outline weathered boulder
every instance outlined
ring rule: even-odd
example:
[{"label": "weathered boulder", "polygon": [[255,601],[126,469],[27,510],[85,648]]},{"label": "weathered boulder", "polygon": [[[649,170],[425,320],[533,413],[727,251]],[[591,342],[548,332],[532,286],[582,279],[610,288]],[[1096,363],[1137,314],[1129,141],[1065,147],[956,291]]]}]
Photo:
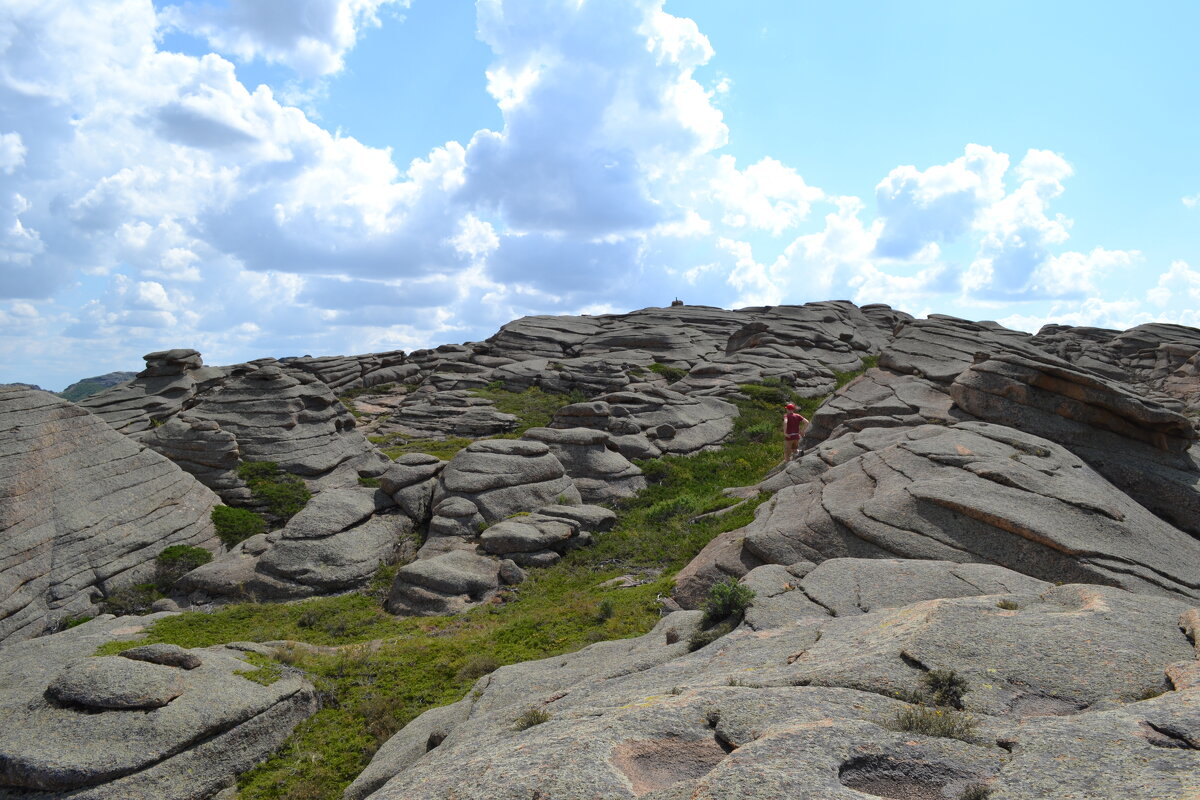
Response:
[{"label": "weathered boulder", "polygon": [[509,558],[521,566],[548,566],[557,562],[562,555],[569,551],[589,544],[591,540],[589,534],[581,530],[580,523],[566,517],[536,513],[517,516],[497,523],[487,528],[479,537],[480,546],[485,553]]},{"label": "weathered boulder", "polygon": [[[498,411],[491,400],[477,396],[464,389],[453,389],[442,391],[419,391],[407,397],[390,416],[379,424],[377,431],[387,434],[395,433],[415,437],[431,437],[454,436],[475,438],[495,435],[513,430],[519,424],[516,416]],[[481,381],[480,386],[488,382]]]},{"label": "weathered boulder", "polygon": [[391,613],[409,615],[441,615],[460,612],[491,598],[502,585],[519,582],[525,576],[515,564],[464,550],[453,550],[428,558],[421,558],[399,569],[386,604]]},{"label": "weathered boulder", "polygon": [[[698,622],[698,611],[672,614],[644,637],[594,645],[573,654],[501,668],[480,680],[468,698],[420,717],[386,744],[345,798],[463,800],[552,797],[773,800],[780,797],[857,798],[861,796],[959,798],[974,784],[1012,800],[1039,800],[1052,796],[1186,800],[1194,790],[1195,741],[1200,741],[1200,689],[1183,687],[1143,700],[1172,686],[1166,676],[1175,664],[1195,662],[1191,644],[1178,627],[1186,604],[1105,587],[1027,585],[1014,592],[927,600],[895,608],[885,606],[835,618],[818,610],[756,630],[747,625],[689,655],[688,638]],[[896,728],[896,715],[908,707],[892,693],[932,702],[925,677],[932,670],[953,670],[965,683],[961,702],[977,725],[962,741]],[[902,587],[908,564],[880,561],[877,579]],[[917,594],[934,593],[956,565],[937,565]],[[1023,577],[992,568],[976,576],[1007,586]]]},{"label": "weathered boulder", "polygon": [[[927,425],[909,429],[885,430],[873,437],[879,447],[857,454],[802,483],[783,488],[759,508],[751,526],[719,536],[677,577],[675,597],[684,605],[700,603],[710,584],[724,573],[738,575],[763,563],[791,564],[803,560],[819,562],[832,557],[911,558],[999,564],[1042,580],[1109,584],[1149,593],[1200,597],[1200,541],[1152,515],[1059,445],[1007,427],[968,421],[951,427]],[[824,468],[819,452],[804,459],[810,467]],[[822,445],[828,451],[837,449],[843,438]]]},{"label": "weathered boulder", "polygon": [[238,774],[264,758],[284,740],[296,724],[317,710],[315,692],[306,680],[288,671],[267,686],[244,677],[257,668],[243,660],[241,651],[221,646],[199,650],[142,650],[133,657],[91,656],[102,643],[136,635],[151,618],[129,619],[106,616],[61,633],[0,648],[0,748],[0,796],[85,800],[189,800],[212,797]]},{"label": "weathered boulder", "polygon": [[600,396],[590,401],[566,406],[556,412],[550,427],[557,429],[589,428],[610,433],[612,443],[626,458],[647,458],[665,454],[687,454],[718,446],[732,431],[738,408],[732,404],[714,397],[690,397],[664,388],[650,388],[640,392],[620,392]]},{"label": "weathered boulder", "polygon": [[407,515],[395,513],[391,498],[382,490],[356,487],[329,490],[317,495],[280,530],[244,541],[212,561],[186,574],[177,584],[178,591],[205,599],[212,598],[271,600],[293,599],[357,588],[367,584],[381,565],[396,562],[402,545],[413,534],[414,524]]},{"label": "weathered boulder", "polygon": [[458,452],[440,473],[433,497],[435,507],[448,497],[464,498],[474,504],[487,524],[496,522],[520,511],[530,511],[557,500],[572,503],[581,502],[580,494],[558,460],[545,443],[539,441],[498,439],[477,441]]},{"label": "weathered boulder", "polygon": [[1019,428],[1060,444],[1075,453],[1115,485],[1161,517],[1183,529],[1200,536],[1200,460],[1190,451],[1200,437],[1188,418],[1154,400],[1131,392],[1122,385],[1078,370],[1049,359],[1038,360],[1003,354],[987,357],[981,354],[976,363],[959,375],[949,389],[957,405],[978,418]]},{"label": "weathered boulder", "polygon": [[35,637],[71,618],[95,614],[101,597],[120,587],[152,578],[156,556],[169,545],[184,544],[215,550],[220,547],[209,515],[220,499],[173,463],[113,430],[97,417],[49,393],[22,389],[0,389],[0,641]]},{"label": "weathered boulder", "polygon": [[433,492],[436,487],[436,478],[447,463],[434,456],[421,453],[403,454],[379,477],[381,487],[414,522],[421,524],[428,522],[431,516]]},{"label": "weathered boulder", "polygon": [[640,469],[619,452],[607,432],[584,428],[566,429],[544,428],[531,428],[524,433],[523,438],[543,442],[563,466],[586,503],[604,503],[632,496],[647,486]]},{"label": "weathered boulder", "polygon": [[1032,342],[1029,334],[1007,329],[994,322],[973,322],[944,315],[930,315],[927,319],[902,321],[897,326],[896,335],[880,355],[879,366],[897,373],[916,375],[940,384],[948,384],[963,370],[973,363],[975,354],[982,351],[991,353],[1008,352],[1045,358],[1045,354]]},{"label": "weathered boulder", "polygon": [[397,350],[385,352],[353,356],[304,357],[283,359],[282,363],[309,373],[336,391],[376,386],[391,382],[399,382],[417,372],[417,367],[405,364],[405,353]]}]

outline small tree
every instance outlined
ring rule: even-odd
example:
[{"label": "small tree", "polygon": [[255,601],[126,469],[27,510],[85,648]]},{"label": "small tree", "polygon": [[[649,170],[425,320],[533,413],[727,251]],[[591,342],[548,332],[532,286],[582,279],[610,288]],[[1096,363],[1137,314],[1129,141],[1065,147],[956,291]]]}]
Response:
[{"label": "small tree", "polygon": [[211,515],[218,537],[227,548],[231,548],[240,542],[266,530],[266,524],[264,519],[257,513],[244,509],[220,505],[213,508]]},{"label": "small tree", "polygon": [[728,577],[710,588],[704,608],[703,625],[709,627],[721,621],[731,617],[741,618],[749,606],[755,595],[753,590],[739,583],[736,578]]}]

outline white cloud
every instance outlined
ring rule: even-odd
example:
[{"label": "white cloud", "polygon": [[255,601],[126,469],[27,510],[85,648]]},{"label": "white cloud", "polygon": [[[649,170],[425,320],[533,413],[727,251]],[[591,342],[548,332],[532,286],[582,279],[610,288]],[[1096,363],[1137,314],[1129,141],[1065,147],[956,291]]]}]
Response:
[{"label": "white cloud", "polygon": [[1047,258],[1035,268],[1031,276],[1030,287],[1033,292],[1052,297],[1082,296],[1099,292],[1097,280],[1107,274],[1133,267],[1140,259],[1141,254],[1135,251],[1107,250],[1095,247],[1090,253],[1066,252]]},{"label": "white cloud", "polygon": [[1181,199],[1182,203],[1189,208],[1196,208],[1200,203],[1200,194],[1195,194],[1197,195],[1186,196]]},{"label": "white cloud", "polygon": [[1200,305],[1200,270],[1193,270],[1185,261],[1177,260],[1172,263],[1169,269],[1160,275],[1155,286],[1147,291],[1147,300],[1161,309],[1165,309],[1176,300],[1189,307]]},{"label": "white cloud", "polygon": [[164,8],[161,13],[162,20],[167,26],[204,38],[215,51],[248,62],[256,59],[286,65],[304,77],[322,76],[340,71],[344,65],[344,55],[355,45],[364,28],[380,26],[380,10],[391,5],[394,10],[409,7],[411,0],[229,0],[225,4],[188,2]]},{"label": "white cloud", "polygon": [[24,164],[26,152],[26,148],[19,133],[15,132],[0,134],[0,172],[10,176],[15,170]]}]

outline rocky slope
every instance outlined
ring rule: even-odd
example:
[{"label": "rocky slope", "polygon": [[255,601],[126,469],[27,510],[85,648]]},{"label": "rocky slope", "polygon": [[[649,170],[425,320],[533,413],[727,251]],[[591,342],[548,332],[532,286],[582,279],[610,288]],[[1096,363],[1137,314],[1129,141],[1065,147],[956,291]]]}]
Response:
[{"label": "rocky slope", "polygon": [[[231,505],[253,503],[238,463],[270,460],[303,479],[315,497],[280,529],[252,537],[184,577],[177,602],[295,599],[362,588],[382,562],[398,566],[383,607],[399,615],[451,615],[486,603],[498,615],[530,575],[603,538],[628,499],[661,475],[640,460],[713,451],[731,438],[749,383],[807,398],[834,394],[815,415],[800,458],[729,495],[761,502],[750,524],[717,536],[676,577],[671,609],[650,634],[492,671],[460,702],[427,711],[387,741],[346,798],[647,798],[654,800],[737,798],[1195,798],[1200,791],[1200,668],[1196,648],[1200,600],[1200,331],[1155,323],[1123,332],[1049,325],[1036,336],[942,315],[919,321],[885,306],[828,303],[733,310],[683,306],[592,317],[529,317],[509,323],[488,340],[407,353],[273,360],[210,368],[191,349],[152,353],[136,379],[83,401],[96,417],[63,403],[55,414],[122,431],[129,452],[168,457]],[[10,702],[23,709],[35,693],[67,705],[100,696],[66,653]],[[16,739],[1,742],[0,769],[0,798],[56,781]],[[755,593],[750,606],[717,628],[698,611],[715,583],[732,578]],[[129,797],[91,764],[45,796]],[[558,398],[555,412],[536,424],[496,405],[502,395],[533,391]],[[298,683],[285,728],[312,709]],[[17,494],[22,463],[5,475],[0,505]],[[389,462],[363,434],[409,451]],[[43,412],[20,406],[19,435]],[[874,363],[862,376],[839,387],[839,376]],[[929,735],[940,724],[959,725],[954,737]],[[954,693],[934,688],[953,672]],[[249,762],[219,755],[233,772]],[[212,797],[213,781],[192,796]]]},{"label": "rocky slope", "polygon": [[97,613],[97,602],[116,588],[151,579],[155,558],[169,545],[184,544],[215,550],[219,547],[209,513],[220,502],[215,495],[172,462],[113,430],[97,417],[47,392],[22,389],[0,389],[0,641],[29,638],[57,628],[67,619]]}]

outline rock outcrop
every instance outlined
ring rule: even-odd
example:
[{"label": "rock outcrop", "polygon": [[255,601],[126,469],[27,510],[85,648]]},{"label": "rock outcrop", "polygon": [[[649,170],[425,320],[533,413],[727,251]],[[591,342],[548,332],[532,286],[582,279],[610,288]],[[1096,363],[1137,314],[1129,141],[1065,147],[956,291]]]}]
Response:
[{"label": "rock outcrop", "polygon": [[[504,667],[478,681],[473,692],[456,704],[428,711],[381,747],[372,763],[346,792],[345,799],[961,797],[972,785],[989,789],[998,798],[1041,800],[1046,797],[1154,798],[1185,800],[1195,794],[1196,747],[1200,743],[1200,685],[1183,677],[1198,663],[1180,621],[1196,611],[1174,599],[1137,595],[1111,587],[1070,585],[1055,587],[997,567],[923,562],[915,573],[907,562],[831,560],[795,579],[777,582],[772,596],[754,600],[761,622],[746,625],[689,655],[700,612],[677,612],[638,639],[601,643],[566,656]],[[958,735],[967,742],[903,727],[898,718],[912,707],[896,696],[933,704],[927,677],[933,670],[954,671],[963,693],[958,701],[968,717]],[[957,719],[965,713],[948,706],[927,713]],[[1041,657],[1046,642],[1054,642],[1054,659]],[[767,605],[788,608],[788,614],[770,613]]]},{"label": "rock outcrop", "polygon": [[676,599],[691,606],[700,602],[711,583],[725,574],[739,575],[759,564],[790,564],[802,560],[817,562],[836,557],[895,557],[998,564],[1046,581],[1091,582],[1186,598],[1200,598],[1200,541],[1157,517],[1118,490],[1075,455],[1053,442],[1009,428],[980,422],[966,422],[950,427],[932,425],[878,431],[853,437],[861,452],[847,447],[843,437],[824,444],[803,459],[813,477],[782,489],[758,509],[755,521],[747,528],[721,535],[677,577]]},{"label": "rock outcrop", "polygon": [[104,616],[62,633],[5,646],[0,651],[0,797],[36,797],[51,800],[191,800],[211,797],[280,745],[296,724],[317,710],[316,694],[309,682],[291,671],[258,682],[250,677],[258,668],[246,660],[246,652],[259,646],[222,646],[193,650],[164,645],[141,646],[114,656],[93,656],[100,645],[138,635],[154,617],[133,618]]},{"label": "rock outcrop", "polygon": [[99,600],[116,589],[152,578],[156,556],[169,545],[186,544],[214,551],[220,547],[209,514],[220,498],[170,461],[113,430],[96,416],[49,393],[30,390],[0,390],[0,641],[29,638],[57,628],[68,619],[97,613]]}]

